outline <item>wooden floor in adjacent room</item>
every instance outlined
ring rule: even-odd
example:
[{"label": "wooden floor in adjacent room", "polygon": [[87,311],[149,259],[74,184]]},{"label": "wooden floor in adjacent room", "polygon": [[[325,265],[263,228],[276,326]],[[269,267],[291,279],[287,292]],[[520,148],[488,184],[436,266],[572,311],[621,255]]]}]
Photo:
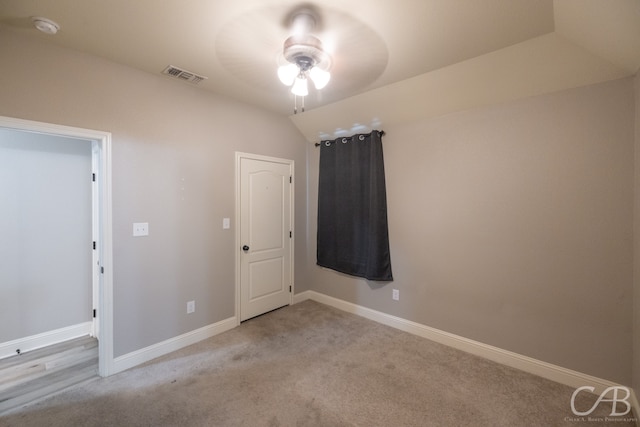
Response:
[{"label": "wooden floor in adjacent room", "polygon": [[16,355],[0,360],[0,414],[51,395],[83,382],[98,378],[98,342],[95,338],[86,336]]}]

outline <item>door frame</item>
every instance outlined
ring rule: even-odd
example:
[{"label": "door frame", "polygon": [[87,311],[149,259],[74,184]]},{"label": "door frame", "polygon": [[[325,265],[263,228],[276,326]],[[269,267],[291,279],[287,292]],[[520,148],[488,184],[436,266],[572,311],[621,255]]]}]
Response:
[{"label": "door frame", "polygon": [[60,125],[8,117],[0,116],[0,128],[85,140],[91,144],[92,162],[92,170],[96,177],[92,190],[92,228],[93,238],[97,243],[92,257],[94,264],[92,279],[93,307],[96,311],[92,327],[93,333],[98,339],[99,367],[98,372],[100,376],[105,377],[113,373],[114,360],[113,353],[113,261],[112,223],[111,142],[111,133],[107,132]]},{"label": "door frame", "polygon": [[293,302],[293,296],[295,292],[294,267],[295,239],[296,235],[295,230],[295,163],[293,160],[267,156],[241,152],[235,152],[235,212],[234,219],[236,224],[235,229],[234,249],[235,259],[235,312],[236,324],[240,326],[241,320],[241,224],[240,212],[241,204],[241,160],[246,159],[288,164],[290,169],[291,178],[290,193],[290,225],[292,232],[289,251],[290,261],[290,275],[291,279],[290,306]]}]

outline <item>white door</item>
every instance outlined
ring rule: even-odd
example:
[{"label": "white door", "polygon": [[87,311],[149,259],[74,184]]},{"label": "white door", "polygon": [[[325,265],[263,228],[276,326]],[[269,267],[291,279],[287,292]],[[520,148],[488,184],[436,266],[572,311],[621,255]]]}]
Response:
[{"label": "white door", "polygon": [[238,153],[239,183],[239,229],[238,256],[240,260],[240,322],[291,303],[293,275],[292,253],[293,161],[287,160],[275,159]]}]

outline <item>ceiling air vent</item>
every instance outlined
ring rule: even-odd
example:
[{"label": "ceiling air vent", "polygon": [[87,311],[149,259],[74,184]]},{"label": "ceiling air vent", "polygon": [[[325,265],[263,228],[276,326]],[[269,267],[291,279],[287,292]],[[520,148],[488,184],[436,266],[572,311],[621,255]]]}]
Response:
[{"label": "ceiling air vent", "polygon": [[195,84],[197,84],[206,79],[208,77],[201,76],[189,71],[170,65],[163,70],[163,74],[165,74],[175,78]]}]

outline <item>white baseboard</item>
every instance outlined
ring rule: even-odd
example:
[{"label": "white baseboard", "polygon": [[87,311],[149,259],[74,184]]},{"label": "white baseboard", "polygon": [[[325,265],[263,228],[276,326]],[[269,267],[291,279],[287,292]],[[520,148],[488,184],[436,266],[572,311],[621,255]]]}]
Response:
[{"label": "white baseboard", "polygon": [[238,324],[235,316],[210,325],[194,330],[184,334],[144,348],[118,357],[114,359],[112,374],[118,373],[174,351],[235,328]]},{"label": "white baseboard", "polygon": [[[424,325],[361,306],[313,291],[307,291],[294,295],[294,303],[298,303],[308,299],[334,307],[343,311],[358,315],[377,322],[475,355],[575,388],[587,385],[595,387],[595,393],[600,394],[607,388],[611,386],[618,386],[619,384],[603,379],[548,363],[529,357],[443,331]],[[630,388],[632,404],[635,412],[640,417],[640,406],[634,391]]]},{"label": "white baseboard", "polygon": [[62,342],[68,340],[88,335],[92,333],[92,322],[90,321],[42,333],[23,338],[5,342],[0,344],[0,359],[8,357],[16,354],[18,349],[22,353]]},{"label": "white baseboard", "polygon": [[304,301],[310,299],[314,299],[310,297],[312,292],[315,294],[317,292],[311,291],[303,291],[303,292],[295,294],[293,296],[292,304],[296,304]]}]

